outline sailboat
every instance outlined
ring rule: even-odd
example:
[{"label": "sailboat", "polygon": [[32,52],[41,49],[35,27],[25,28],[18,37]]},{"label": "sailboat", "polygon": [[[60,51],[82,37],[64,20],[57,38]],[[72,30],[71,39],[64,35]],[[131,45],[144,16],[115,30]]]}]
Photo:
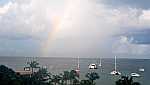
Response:
[{"label": "sailboat", "polygon": [[78,62],[76,70],[75,70],[79,77],[80,70],[80,67],[79,56],[78,57]]},{"label": "sailboat", "polygon": [[24,66],[24,71],[30,71],[31,69],[29,65],[30,63],[28,57],[27,58],[27,59],[25,63],[26,63],[25,68]]},{"label": "sailboat", "polygon": [[115,69],[109,74],[114,75],[120,75],[122,74],[118,71],[117,70],[116,65],[117,61],[116,60],[116,55],[115,57]]},{"label": "sailboat", "polygon": [[100,57],[99,63],[98,67],[99,65],[101,68],[102,64],[101,59]]}]

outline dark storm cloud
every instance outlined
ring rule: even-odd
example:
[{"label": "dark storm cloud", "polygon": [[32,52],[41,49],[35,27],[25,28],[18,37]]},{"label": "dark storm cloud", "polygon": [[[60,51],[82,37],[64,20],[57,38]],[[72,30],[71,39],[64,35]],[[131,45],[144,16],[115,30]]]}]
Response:
[{"label": "dark storm cloud", "polygon": [[[132,7],[145,9],[149,9],[150,7],[149,3],[150,5],[150,0],[102,0],[103,3],[112,7],[118,7],[127,6]],[[97,0],[98,2],[101,0]]]}]

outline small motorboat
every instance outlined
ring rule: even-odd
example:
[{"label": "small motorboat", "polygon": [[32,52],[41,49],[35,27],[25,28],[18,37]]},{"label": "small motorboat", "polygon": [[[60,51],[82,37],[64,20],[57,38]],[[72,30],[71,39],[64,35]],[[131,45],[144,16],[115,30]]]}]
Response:
[{"label": "small motorboat", "polygon": [[131,76],[134,77],[140,77],[140,74],[136,73],[131,73]]},{"label": "small motorboat", "polygon": [[95,64],[90,64],[89,67],[89,69],[97,69],[97,65]]},{"label": "small motorboat", "polygon": [[144,72],[146,70],[144,68],[140,68],[139,70],[140,72]]}]

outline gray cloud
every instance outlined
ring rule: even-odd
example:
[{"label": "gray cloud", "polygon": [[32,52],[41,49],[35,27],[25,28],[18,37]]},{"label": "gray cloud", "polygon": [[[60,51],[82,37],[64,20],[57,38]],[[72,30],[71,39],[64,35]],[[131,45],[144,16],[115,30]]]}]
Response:
[{"label": "gray cloud", "polygon": [[124,32],[120,33],[122,34],[116,35],[114,36],[115,40],[113,45],[113,49],[114,49],[113,53],[118,54],[121,56],[139,56],[137,57],[144,56],[148,56],[150,53],[148,50],[150,49],[150,38],[147,36],[150,36],[150,29],[148,28],[140,28],[136,29],[135,27],[135,29],[131,28],[125,28]]},{"label": "gray cloud", "polygon": [[149,2],[150,4],[150,1],[148,0],[97,0],[99,3],[99,1],[102,2],[107,5],[111,7],[117,8],[118,7],[122,7],[123,6],[136,8],[145,9],[149,9],[150,7]]},{"label": "gray cloud", "polygon": [[[137,53],[142,54],[147,51],[150,47],[148,46],[149,40],[146,36],[148,36],[150,32],[145,32],[144,30],[150,27],[150,19],[149,17],[150,11],[147,6],[141,5],[149,2],[147,1],[142,3],[138,0],[135,4],[131,1],[127,1],[115,0],[117,1],[112,0],[108,1],[109,0],[97,2],[93,0],[24,0],[26,1],[18,0],[12,0],[9,5],[6,5],[0,9],[0,39],[3,44],[6,42],[10,42],[8,46],[6,45],[0,48],[3,53],[3,48],[5,48],[5,51],[11,47],[14,49],[10,50],[11,55],[14,51],[14,55],[24,55],[28,52],[32,55],[32,53],[35,54],[35,49],[43,50],[44,49],[48,49],[46,56],[54,56],[52,55],[59,56],[81,56],[95,56],[99,55],[102,56],[104,55],[110,57],[114,54],[111,53],[117,53],[119,50],[119,53],[127,53],[124,55],[133,54]],[[27,46],[29,45],[22,46],[27,43],[31,45]],[[33,50],[29,52],[29,48]],[[38,39],[41,40],[36,43]],[[147,45],[141,45],[142,43]],[[143,49],[141,50],[135,50],[137,49]],[[44,45],[45,47],[40,46]],[[114,35],[118,35],[114,37]],[[2,41],[3,39],[6,41]],[[142,29],[139,31],[137,30]],[[34,46],[33,49],[32,45]],[[40,51],[37,52],[40,53]]]},{"label": "gray cloud", "polygon": [[150,36],[149,38],[150,34],[150,29],[146,29],[142,30],[135,30],[131,32],[126,33],[126,35],[130,43],[135,44],[150,44]]}]

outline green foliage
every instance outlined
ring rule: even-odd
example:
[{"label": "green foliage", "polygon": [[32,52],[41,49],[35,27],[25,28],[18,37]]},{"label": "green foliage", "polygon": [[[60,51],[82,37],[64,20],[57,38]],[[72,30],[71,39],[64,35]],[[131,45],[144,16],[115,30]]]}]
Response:
[{"label": "green foliage", "polygon": [[122,76],[121,79],[120,78],[117,82],[116,80],[116,85],[140,85],[140,83],[138,82],[133,82],[133,77],[130,77],[130,78],[126,76]]},{"label": "green foliage", "polygon": [[76,71],[74,70],[70,70],[72,71],[64,71],[62,78],[64,82],[65,85],[68,84],[75,85],[80,82],[78,80],[78,75]]},{"label": "green foliage", "polygon": [[31,76],[27,75],[21,75],[17,74],[11,69],[3,65],[0,65],[0,85],[48,85],[48,80],[50,80],[51,76],[51,75],[47,70],[46,68],[40,68],[38,72],[37,72]]},{"label": "green foliage", "polygon": [[93,82],[90,80],[81,80],[80,85],[93,85]]},{"label": "green foliage", "polygon": [[133,82],[132,85],[142,85],[138,82]]},{"label": "green foliage", "polygon": [[[83,80],[79,81],[79,78],[77,72],[74,70],[69,71],[65,71],[61,74],[57,75],[53,75],[47,71],[47,68],[39,68],[39,70],[33,74],[31,75],[23,75],[17,74],[11,69],[3,65],[1,65],[0,68],[0,85],[95,85],[95,83],[93,81],[99,78],[99,75],[96,73],[95,72],[87,73],[86,77],[90,79],[88,80]],[[36,68],[39,64],[36,62],[31,62],[30,65],[32,68]],[[134,85],[139,85],[135,83]]]},{"label": "green foliage", "polygon": [[99,73],[93,72],[89,73],[87,73],[86,76],[89,80],[93,81],[100,78],[98,74]]},{"label": "green foliage", "polygon": [[[84,76],[86,77],[90,80],[89,81],[85,80],[87,81],[84,81],[84,83],[88,83],[88,85],[96,85],[95,84],[94,80],[95,80],[100,78],[98,74],[99,73],[93,72],[89,72],[91,73],[88,73]],[[82,84],[85,85],[87,84]],[[92,84],[91,83],[92,81]]]},{"label": "green foliage", "polygon": [[32,61],[29,63],[30,67],[34,68],[38,68],[36,67],[40,64],[36,61]]},{"label": "green foliage", "polygon": [[22,83],[20,79],[15,72],[11,69],[3,65],[0,65],[0,85],[21,85],[21,83]]},{"label": "green foliage", "polygon": [[47,70],[47,68],[40,68],[38,72],[37,72],[31,77],[35,77],[38,81],[45,82],[47,82],[50,78],[51,80],[51,75]]},{"label": "green foliage", "polygon": [[59,75],[53,75],[52,78],[52,82],[56,85],[56,84],[60,84],[60,80],[62,80],[62,77]]}]

